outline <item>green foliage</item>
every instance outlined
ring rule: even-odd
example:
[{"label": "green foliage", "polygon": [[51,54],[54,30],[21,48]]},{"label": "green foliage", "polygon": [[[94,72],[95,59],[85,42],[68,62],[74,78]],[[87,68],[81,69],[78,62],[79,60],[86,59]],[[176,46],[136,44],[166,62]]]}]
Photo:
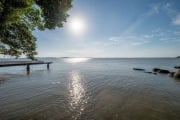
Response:
[{"label": "green foliage", "polygon": [[62,27],[68,16],[67,12],[72,6],[72,0],[0,0],[0,54],[9,55],[18,57],[22,55],[22,54],[26,55],[29,59],[34,59],[34,55],[36,55],[37,54],[36,49],[36,39],[34,35],[33,37],[32,31],[36,29],[42,30],[49,29],[54,29],[57,27]]}]

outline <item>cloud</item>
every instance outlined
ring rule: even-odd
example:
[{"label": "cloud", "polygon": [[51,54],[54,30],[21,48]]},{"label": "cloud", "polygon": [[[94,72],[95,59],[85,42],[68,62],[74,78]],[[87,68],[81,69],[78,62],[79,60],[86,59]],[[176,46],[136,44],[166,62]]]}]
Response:
[{"label": "cloud", "polygon": [[[110,37],[109,40],[110,42],[117,46],[128,46],[126,47],[135,46],[133,47],[137,46],[140,46],[154,42],[163,43],[161,44],[166,43],[179,43],[180,41],[180,31],[178,30],[169,30],[158,28],[154,30],[148,34],[134,35],[123,35]],[[114,45],[112,44],[110,44],[112,45]]]},{"label": "cloud", "polygon": [[109,38],[109,40],[115,42],[120,42],[118,41],[122,38],[120,37],[113,37]]},{"label": "cloud", "polygon": [[103,55],[103,51],[99,48],[83,48],[81,49],[73,49],[65,51],[65,53],[72,56],[73,57],[95,57],[101,55]]},{"label": "cloud", "polygon": [[180,42],[180,37],[167,37],[165,38],[160,38],[160,41],[167,43],[178,42]]},{"label": "cloud", "polygon": [[150,39],[154,36],[152,35],[143,35],[137,36],[133,35],[135,36],[131,36],[127,35],[129,36],[123,36],[111,37],[108,39],[112,42],[115,42],[116,44],[130,46],[138,46],[146,44],[150,42]]},{"label": "cloud", "polygon": [[167,3],[162,5],[162,10],[164,10],[169,16],[173,16],[177,14],[178,12],[174,9],[172,4],[171,3]]},{"label": "cloud", "polygon": [[180,15],[179,11],[176,10],[173,5],[173,2],[168,2],[164,3],[160,2],[162,3],[158,3],[151,5],[151,8],[148,13],[150,15],[154,15],[155,13],[158,14],[162,12],[163,12],[171,19],[171,23],[174,25],[175,25],[179,26],[180,24]]},{"label": "cloud", "polygon": [[180,31],[174,31],[175,36],[176,35],[180,35]]},{"label": "cloud", "polygon": [[169,3],[167,3],[163,5],[162,8],[168,15],[171,19],[173,25],[178,26],[180,25],[180,13],[176,10],[173,8],[173,4]]},{"label": "cloud", "polygon": [[159,6],[154,6],[153,9],[158,15],[159,12]]},{"label": "cloud", "polygon": [[161,4],[159,3],[155,4],[154,4],[150,6],[151,8],[148,13],[151,15],[156,14],[158,14],[160,12]]},{"label": "cloud", "polygon": [[143,40],[145,41],[136,41],[131,43],[132,46],[138,46],[143,45],[147,43],[149,43],[149,41],[147,40]]},{"label": "cloud", "polygon": [[157,41],[158,39],[160,42],[167,43],[175,43],[180,42],[180,31],[176,30],[167,30],[163,29],[165,30],[161,29],[158,29],[158,31],[154,32],[155,30],[153,32],[154,35]]},{"label": "cloud", "polygon": [[137,29],[135,28],[137,28],[143,24],[146,20],[154,15],[159,13],[160,12],[161,4],[158,3],[158,4],[151,5],[149,9],[143,13],[139,15],[135,21],[128,27],[127,26],[127,30],[126,28],[125,31],[121,34],[124,35],[129,34],[135,30]]},{"label": "cloud", "polygon": [[180,24],[180,14],[179,14],[173,19],[172,23],[175,25],[179,26]]}]

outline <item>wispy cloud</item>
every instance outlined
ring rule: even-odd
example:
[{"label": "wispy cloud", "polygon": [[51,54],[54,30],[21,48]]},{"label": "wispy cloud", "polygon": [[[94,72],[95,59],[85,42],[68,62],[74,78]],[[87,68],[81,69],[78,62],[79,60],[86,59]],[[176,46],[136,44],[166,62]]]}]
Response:
[{"label": "wispy cloud", "polygon": [[125,35],[130,34],[137,28],[146,21],[146,20],[154,15],[159,14],[163,12],[168,15],[171,20],[171,23],[170,24],[176,25],[180,25],[180,13],[176,10],[174,8],[172,3],[170,2],[165,2],[167,3],[161,2],[163,3],[158,3],[150,5],[149,10],[145,11],[144,13],[139,15],[135,21],[136,22],[134,22],[128,27],[124,31],[121,35]]},{"label": "wispy cloud", "polygon": [[150,5],[150,11],[149,9],[148,14],[153,15],[154,14],[158,14],[159,13],[161,8],[161,4],[159,3],[155,3],[157,4]]},{"label": "wispy cloud", "polygon": [[151,5],[148,10],[138,16],[136,20],[128,27],[127,28],[121,35],[131,34],[130,33],[132,32],[141,25],[149,18],[153,16],[154,14],[158,14],[160,10],[160,6],[161,7],[159,3],[157,4]]},{"label": "wispy cloud", "polygon": [[158,42],[159,40],[159,43],[179,43],[180,41],[180,31],[176,30],[166,30],[158,28],[154,30],[151,30],[153,31],[149,34],[134,35],[132,36],[133,35],[129,36],[131,35],[116,36],[110,37],[109,40],[110,41],[116,44],[117,46],[117,44],[122,46],[122,45],[131,46],[139,46],[151,43],[152,42]]},{"label": "wispy cloud", "polygon": [[179,26],[180,24],[180,12],[174,9],[173,4],[168,2],[169,3],[167,3],[163,5],[162,4],[162,9],[166,12],[171,19],[172,22],[171,23],[176,26]]},{"label": "wispy cloud", "polygon": [[180,42],[180,37],[167,37],[165,38],[160,38],[160,41],[167,43],[178,42]]},{"label": "wispy cloud", "polygon": [[174,31],[175,36],[176,35],[180,35],[180,31]]},{"label": "wispy cloud", "polygon": [[178,25],[179,27],[180,23],[180,14],[179,14],[173,19],[172,23],[175,25]]},{"label": "wispy cloud", "polygon": [[171,19],[171,23],[174,25],[178,25],[179,27],[180,23],[180,12],[176,10],[173,6],[174,5],[173,2],[165,2],[167,3],[162,2],[160,3],[158,3],[151,5],[151,8],[148,13],[150,15],[152,15],[156,13],[156,14],[163,13],[167,14],[167,16]]},{"label": "wispy cloud", "polygon": [[161,5],[161,9],[166,12],[169,16],[173,16],[178,14],[178,13],[173,7],[172,3],[167,2],[167,3]]},{"label": "wispy cloud", "polygon": [[154,36],[155,39],[156,37],[156,41],[157,40],[164,43],[171,43],[178,42],[179,44],[180,40],[180,31],[178,30],[167,30],[158,28],[157,30],[153,30],[152,32]]},{"label": "wispy cloud", "polygon": [[80,49],[73,49],[65,51],[65,53],[72,56],[73,57],[96,57],[102,55],[101,57],[104,55],[102,50],[97,48],[84,48]]},{"label": "wispy cloud", "polygon": [[138,46],[146,44],[150,42],[150,39],[154,36],[150,35],[143,35],[139,36],[125,36],[111,37],[108,39],[112,42],[115,42],[117,44],[131,46]]}]

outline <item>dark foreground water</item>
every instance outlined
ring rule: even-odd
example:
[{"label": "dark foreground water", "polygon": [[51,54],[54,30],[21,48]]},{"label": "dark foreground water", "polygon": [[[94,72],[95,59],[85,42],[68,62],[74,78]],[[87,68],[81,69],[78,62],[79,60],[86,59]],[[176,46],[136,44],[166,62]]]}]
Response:
[{"label": "dark foreground water", "polygon": [[70,58],[68,59],[49,59],[54,62],[50,67],[50,71],[46,69],[46,65],[39,65],[31,67],[31,72],[28,76],[26,73],[25,67],[20,67],[0,68],[0,74],[1,78],[0,85],[0,120],[180,120],[180,80],[176,80],[165,75],[154,75],[132,70],[133,67],[142,67],[150,71],[151,71],[153,67],[158,67],[168,69],[175,72],[174,65],[180,65],[180,59],[171,58],[157,59],[84,59]]}]

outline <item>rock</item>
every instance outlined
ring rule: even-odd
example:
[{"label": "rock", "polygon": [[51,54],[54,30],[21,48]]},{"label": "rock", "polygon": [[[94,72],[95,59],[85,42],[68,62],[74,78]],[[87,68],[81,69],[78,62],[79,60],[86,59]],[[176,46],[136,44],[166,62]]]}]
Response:
[{"label": "rock", "polygon": [[147,71],[143,73],[153,74],[156,75],[158,73],[153,72],[149,72]]},{"label": "rock", "polygon": [[179,79],[180,79],[180,70],[178,70],[178,71],[174,73],[174,78]]},{"label": "rock", "polygon": [[160,68],[155,68],[154,67],[153,72],[159,72],[160,70]]},{"label": "rock", "polygon": [[162,69],[161,69],[157,72],[160,73],[165,74],[169,74],[170,72],[170,71]]},{"label": "rock", "polygon": [[0,81],[2,81],[6,80],[5,77],[0,76]]},{"label": "rock", "polygon": [[173,68],[180,69],[180,66],[176,66]]},{"label": "rock", "polygon": [[171,72],[167,75],[170,77],[174,77],[175,72]]},{"label": "rock", "polygon": [[167,70],[158,68],[154,68],[153,71],[153,72],[157,73],[161,73],[166,74],[171,73]]},{"label": "rock", "polygon": [[154,72],[143,72],[146,73],[152,74]]},{"label": "rock", "polygon": [[133,68],[133,70],[144,71],[145,71],[145,69],[139,68]]},{"label": "rock", "polygon": [[0,84],[6,80],[6,78],[0,76]]}]

